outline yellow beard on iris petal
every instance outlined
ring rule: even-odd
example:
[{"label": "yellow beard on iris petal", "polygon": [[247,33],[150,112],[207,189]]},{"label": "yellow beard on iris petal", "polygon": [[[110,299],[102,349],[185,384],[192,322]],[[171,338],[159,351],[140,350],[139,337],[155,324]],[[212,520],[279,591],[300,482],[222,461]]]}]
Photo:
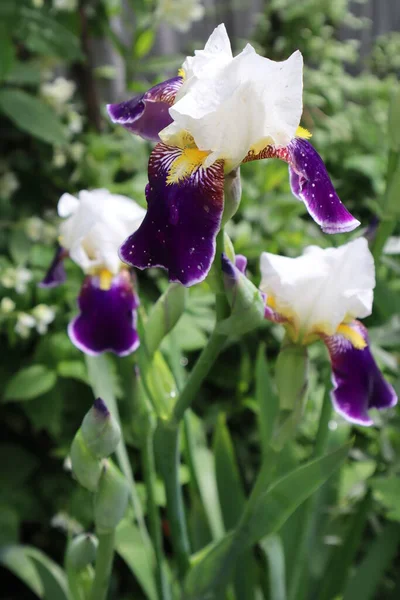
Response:
[{"label": "yellow beard on iris petal", "polygon": [[209,153],[209,152],[199,150],[196,148],[190,148],[188,147],[183,149],[181,154],[173,161],[170,167],[166,182],[169,185],[178,183],[187,178],[199,168],[203,165],[205,160]]}]

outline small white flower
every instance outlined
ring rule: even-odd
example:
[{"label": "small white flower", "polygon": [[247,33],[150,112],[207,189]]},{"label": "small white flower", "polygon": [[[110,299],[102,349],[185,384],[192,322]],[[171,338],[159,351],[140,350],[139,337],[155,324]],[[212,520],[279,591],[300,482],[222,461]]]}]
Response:
[{"label": "small white flower", "polygon": [[44,221],[38,217],[32,216],[25,221],[25,231],[29,239],[34,242],[40,241],[43,237]]},{"label": "small white flower", "polygon": [[1,313],[6,314],[13,312],[16,306],[15,302],[10,298],[8,297],[3,297],[0,303],[0,309]]},{"label": "small white flower", "polygon": [[54,149],[52,163],[55,168],[63,168],[66,164],[67,160],[67,156],[65,152],[61,149],[56,147]]},{"label": "small white flower", "polygon": [[140,226],[146,211],[131,199],[121,195],[111,194],[106,188],[89,191],[84,190],[79,193],[77,198],[69,194],[64,194],[60,199],[58,206],[58,212],[61,217],[67,219],[60,224],[61,245],[69,251],[70,256],[85,272],[89,273],[103,267],[113,274],[119,273],[120,263],[118,252],[119,247],[126,238]]},{"label": "small white flower", "polygon": [[184,131],[189,133],[200,150],[211,152],[204,166],[220,158],[226,160],[231,168],[239,164],[251,149],[259,151],[270,143],[276,146],[286,146],[293,138],[299,125],[302,112],[302,77],[303,61],[301,53],[297,51],[284,61],[276,62],[258,55],[249,43],[238,56],[233,57],[229,39],[224,25],[219,25],[211,35],[204,49],[196,52],[194,57],[188,57],[184,63],[185,81],[178,93],[174,104],[169,110],[174,122],[160,133],[161,139],[168,144],[175,145]]},{"label": "small white flower", "polygon": [[44,304],[40,304],[32,309],[32,314],[36,322],[36,329],[38,333],[42,335],[46,333],[48,329],[48,325],[54,321],[55,317],[55,312],[54,308]]},{"label": "small white flower", "polygon": [[21,338],[25,339],[29,337],[31,330],[35,327],[36,323],[35,319],[29,314],[24,312],[20,312],[17,317],[17,322],[15,326],[15,331]]},{"label": "small white flower", "polygon": [[78,162],[82,159],[85,151],[85,145],[79,142],[75,142],[70,145],[69,148],[70,157],[71,157],[73,161]]},{"label": "small white flower", "polygon": [[71,110],[72,111],[68,111],[67,117],[68,123],[68,128],[71,134],[75,135],[81,132],[83,127],[83,121],[82,117],[78,112]]},{"label": "small white flower", "polygon": [[7,171],[0,176],[0,197],[7,199],[9,199],[19,187],[19,181],[13,171]]},{"label": "small white flower", "polygon": [[66,11],[71,12],[76,10],[77,9],[78,1],[76,0],[53,0],[53,8],[60,11]]},{"label": "small white flower", "polygon": [[303,336],[314,333],[322,333],[330,336],[334,334],[342,322],[366,317],[372,313],[373,291],[375,284],[375,271],[373,258],[365,238],[359,238],[354,241],[337,248],[322,249],[315,246],[307,247],[301,257],[290,258],[268,253],[261,254],[260,267],[262,276],[260,288],[267,296],[266,302],[276,312],[286,317]]},{"label": "small white flower", "polygon": [[27,284],[32,280],[33,276],[31,272],[27,269],[23,267],[16,267],[18,268],[8,267],[3,273],[1,277],[1,282],[4,287],[9,288],[13,288],[18,294],[22,294],[26,292],[27,288]]},{"label": "small white flower", "polygon": [[57,110],[63,109],[66,103],[71,99],[75,92],[76,87],[74,82],[62,77],[57,77],[53,82],[42,84],[41,91],[42,96]]},{"label": "small white flower", "polygon": [[203,5],[197,0],[158,0],[158,2],[155,15],[157,19],[166,23],[176,30],[184,32],[188,31],[192,23],[202,19],[205,11]]}]

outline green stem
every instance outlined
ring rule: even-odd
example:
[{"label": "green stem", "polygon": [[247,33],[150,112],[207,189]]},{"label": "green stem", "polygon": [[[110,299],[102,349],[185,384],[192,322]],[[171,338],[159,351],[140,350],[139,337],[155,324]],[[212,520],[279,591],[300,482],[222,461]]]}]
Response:
[{"label": "green stem", "polygon": [[150,531],[155,551],[156,559],[156,581],[159,600],[170,600],[171,594],[168,581],[166,577],[164,556],[162,546],[161,521],[155,498],[156,475],[155,466],[153,444],[153,430],[149,425],[142,448],[142,462],[147,495],[147,500],[148,516],[150,527]]},{"label": "green stem", "polygon": [[372,252],[376,265],[377,265],[387,240],[392,234],[396,226],[396,220],[397,219],[393,218],[389,220],[382,220],[379,224],[376,235],[373,245]]},{"label": "green stem", "polygon": [[[311,496],[303,504],[301,508],[302,514],[300,521],[300,530],[297,536],[297,558],[290,583],[288,600],[300,600],[303,596],[304,587],[306,584],[308,572],[309,557],[307,548],[315,506],[315,497]],[[322,456],[325,451],[328,439],[329,430],[328,425],[332,410],[330,395],[330,383],[327,382],[324,395],[313,454],[314,459]]]},{"label": "green stem", "polygon": [[155,438],[156,444],[157,460],[164,482],[166,497],[167,514],[171,533],[172,542],[177,561],[179,577],[181,581],[189,568],[190,547],[186,521],[182,493],[179,476],[180,459],[179,442],[179,424],[160,423]]},{"label": "green stem", "polygon": [[75,569],[67,565],[65,570],[67,575],[69,595],[72,600],[85,600],[84,595],[79,585],[78,580],[78,575]]},{"label": "green stem", "polygon": [[[85,355],[90,381],[95,396],[100,397],[104,400],[107,406],[119,424],[121,424],[118,406],[112,386],[113,377],[110,371],[110,366],[106,356],[93,357]],[[136,517],[140,533],[146,552],[147,561],[149,560],[152,552],[151,543],[144,519],[143,512],[136,488],[136,484],[130,463],[125,441],[123,435],[123,431],[121,426],[121,439],[116,451],[117,459],[120,467],[129,485],[131,503]]]},{"label": "green stem", "polygon": [[90,600],[106,600],[112,568],[114,553],[115,530],[108,533],[98,534],[99,544],[96,555],[95,576],[91,591]]}]

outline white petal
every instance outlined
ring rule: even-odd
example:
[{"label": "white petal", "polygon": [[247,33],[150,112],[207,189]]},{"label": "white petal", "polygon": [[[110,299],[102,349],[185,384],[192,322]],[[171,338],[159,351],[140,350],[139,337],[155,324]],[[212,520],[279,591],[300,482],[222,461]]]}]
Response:
[{"label": "white petal", "polygon": [[82,190],[79,194],[79,201],[75,199],[78,205],[74,212],[60,226],[61,243],[70,253],[71,258],[86,272],[96,267],[103,267],[114,273],[118,272],[120,265],[118,250],[122,242],[140,226],[146,211],[135,202],[124,196],[112,194],[107,190],[99,189],[91,191]]},{"label": "white petal", "polygon": [[195,57],[187,57],[183,64],[183,68],[187,81],[193,76],[200,77],[205,73],[210,75],[211,71],[215,71],[221,67],[232,59],[232,54],[230,41],[224,24],[220,24],[213,32],[210,36],[203,50],[195,50]]},{"label": "white petal", "polygon": [[58,205],[58,213],[60,217],[65,218],[71,215],[78,209],[79,205],[79,200],[70,194],[68,193],[64,193],[59,200]]},{"label": "white petal", "polygon": [[371,314],[373,298],[373,289],[375,285],[375,272],[373,258],[368,248],[368,243],[364,237],[337,248],[321,249],[314,246],[307,248],[302,256],[293,259],[266,253],[261,254],[260,266],[262,275],[260,287],[266,294],[274,296],[277,312],[294,315],[297,326],[305,333],[316,329],[330,335],[334,333],[341,322],[345,319],[363,318]]},{"label": "white petal", "polygon": [[303,63],[301,53],[297,51],[288,60],[281,62],[275,62],[259,56],[251,46],[247,45],[240,55],[232,59],[227,59],[226,53],[216,61],[215,55],[194,57],[190,65],[192,76],[182,87],[170,112],[175,124],[162,132],[162,140],[170,144],[174,133],[178,130],[187,130],[193,137],[198,147],[202,150],[210,151],[227,160],[234,166],[240,163],[252,146],[266,138],[278,146],[287,145],[294,136],[300,121],[302,110],[302,69]]}]

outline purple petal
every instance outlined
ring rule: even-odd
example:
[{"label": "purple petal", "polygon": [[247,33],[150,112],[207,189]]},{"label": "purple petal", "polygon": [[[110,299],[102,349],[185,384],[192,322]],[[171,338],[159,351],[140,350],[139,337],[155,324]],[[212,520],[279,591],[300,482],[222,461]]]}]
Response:
[{"label": "purple petal", "polygon": [[110,290],[104,290],[99,287],[99,278],[95,276],[88,276],[85,280],[78,299],[80,314],[69,324],[68,331],[71,341],[81,350],[90,355],[96,355],[109,351],[121,356],[130,355],[139,345],[139,340],[136,328],[136,314],[135,310],[139,304],[138,298],[134,291],[129,273],[125,269],[118,275],[112,279]]},{"label": "purple petal", "polygon": [[215,239],[220,226],[223,209],[223,190],[224,182],[223,163],[218,161],[208,168],[198,167],[188,176],[177,183],[166,183],[171,164],[182,156],[184,151],[162,144],[158,144],[151,155],[149,163],[149,183],[146,189],[148,208],[146,215],[139,229],[124,242],[120,249],[121,260],[140,269],[151,267],[161,267],[168,270],[170,282],[179,282],[186,286],[190,286],[205,279],[211,266],[215,253]]},{"label": "purple petal", "polygon": [[243,274],[245,274],[247,265],[247,259],[244,255],[238,254],[235,258],[235,265],[239,271]]},{"label": "purple petal", "polygon": [[290,167],[289,168],[291,189],[294,195],[305,203],[309,213],[320,226],[325,233],[337,233],[353,231],[360,223],[348,211],[340,200],[330,179],[324,164],[320,156],[308,141],[304,139],[296,138],[288,145]]},{"label": "purple petal", "polygon": [[61,246],[57,246],[55,254],[51,264],[44,278],[38,285],[43,288],[48,288],[55,287],[65,282],[66,278],[66,274],[65,269],[63,262],[68,255],[68,251]]},{"label": "purple petal", "polygon": [[107,105],[107,111],[112,121],[121,125],[131,132],[145,139],[153,141],[160,141],[158,133],[170,124],[173,120],[169,113],[169,109],[172,105],[179,89],[183,82],[182,77],[175,77],[153,87],[143,94],[121,103]]},{"label": "purple petal", "polygon": [[366,329],[359,321],[355,321],[349,326],[367,341],[367,346],[362,350],[354,348],[350,341],[338,334],[324,339],[329,351],[332,367],[332,378],[334,386],[332,393],[332,399],[335,410],[351,422],[362,425],[372,425],[373,421],[368,414],[368,409],[375,408],[380,410],[394,406],[397,402],[397,396],[391,385],[386,382],[376,364],[368,345],[368,334]]}]

